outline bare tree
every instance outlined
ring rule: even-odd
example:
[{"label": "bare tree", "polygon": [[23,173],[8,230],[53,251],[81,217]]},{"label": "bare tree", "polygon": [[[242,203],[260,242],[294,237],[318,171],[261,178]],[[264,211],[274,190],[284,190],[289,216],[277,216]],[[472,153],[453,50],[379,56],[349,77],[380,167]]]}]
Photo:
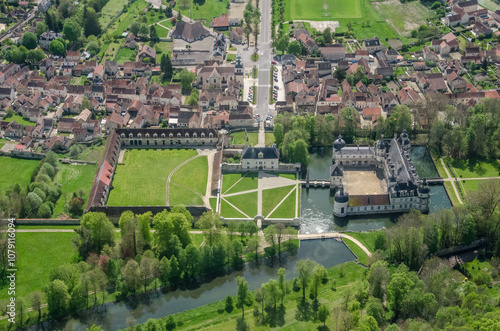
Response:
[{"label": "bare tree", "polygon": [[30,293],[28,297],[29,301],[31,305],[32,309],[38,311],[38,321],[40,321],[41,317],[42,294],[42,292],[38,291],[33,291],[35,292]]}]

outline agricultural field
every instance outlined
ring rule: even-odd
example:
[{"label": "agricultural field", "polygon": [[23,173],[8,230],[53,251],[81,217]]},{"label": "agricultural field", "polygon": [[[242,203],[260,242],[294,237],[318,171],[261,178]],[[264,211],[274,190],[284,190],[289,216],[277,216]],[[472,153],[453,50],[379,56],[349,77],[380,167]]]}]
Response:
[{"label": "agricultural field", "polygon": [[146,149],[134,150],[126,150],[123,163],[118,165],[116,171],[113,181],[114,188],[111,192],[108,201],[108,205],[118,206],[121,205],[140,205],[144,206],[151,205],[166,205],[166,182],[170,172],[182,162],[192,157],[197,155],[197,151],[190,149],[174,149],[158,150]]},{"label": "agricultural field", "polygon": [[[48,283],[50,273],[55,267],[73,262],[76,253],[71,239],[75,233],[60,232],[55,233],[16,233],[16,245],[17,253],[16,266],[17,270],[16,277],[16,298],[24,297],[31,292],[39,290]],[[2,283],[0,298],[2,300],[8,298],[7,283]]]},{"label": "agricultural field", "polygon": [[396,2],[391,0],[391,1],[378,2],[372,3],[373,7],[377,10],[378,14],[385,19],[394,30],[401,35],[408,37],[412,30],[417,29],[417,28],[435,15],[432,10],[427,8],[417,1],[404,3]]},{"label": "agricultural field", "polygon": [[57,202],[54,209],[53,216],[55,217],[64,212],[64,205],[67,199],[71,199],[72,194],[80,189],[82,189],[85,193],[83,198],[86,203],[89,196],[93,181],[95,177],[97,169],[97,165],[76,165],[60,164],[58,172],[53,180],[61,185],[61,196]]},{"label": "agricultural field", "polygon": [[101,16],[99,17],[99,21],[102,27],[105,28],[115,17],[124,7],[124,6],[128,4],[128,0],[109,0],[109,2],[102,8],[101,12]]},{"label": "agricultural field", "polygon": [[0,190],[5,190],[11,187],[13,184],[18,183],[22,188],[26,187],[30,183],[30,179],[33,172],[38,166],[39,162],[38,160],[32,160],[22,159],[7,157],[0,157],[0,167],[2,175],[0,177]]}]

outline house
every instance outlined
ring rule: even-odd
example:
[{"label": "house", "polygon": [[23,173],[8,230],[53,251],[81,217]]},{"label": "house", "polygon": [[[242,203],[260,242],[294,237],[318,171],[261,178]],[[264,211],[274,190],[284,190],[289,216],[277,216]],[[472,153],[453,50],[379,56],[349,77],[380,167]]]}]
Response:
[{"label": "house", "polygon": [[141,60],[146,62],[145,59],[149,59],[148,62],[155,63],[156,61],[156,50],[149,46],[150,45],[142,44],[139,50],[138,57]]},{"label": "house", "polygon": [[254,120],[252,114],[250,113],[244,112],[246,113],[236,114],[229,114],[229,125],[233,127],[253,127]]},{"label": "house", "polygon": [[210,25],[210,27],[214,29],[216,31],[227,31],[229,28],[229,22],[228,15],[224,13],[223,13],[218,17],[213,17],[213,19]]},{"label": "house", "polygon": [[119,114],[114,112],[109,116],[108,117],[104,126],[106,130],[107,131],[111,131],[109,130],[125,127],[128,121],[129,117],[128,113],[126,117],[122,116]]},{"label": "house", "polygon": [[112,61],[106,60],[104,68],[105,73],[109,76],[115,76],[118,72],[118,66],[117,61]]},{"label": "house", "polygon": [[393,67],[388,65],[386,60],[379,60],[379,67],[375,69],[375,73],[378,75],[382,75],[384,77],[389,77],[393,76],[394,70],[393,72]]},{"label": "house", "polygon": [[465,92],[467,87],[467,82],[461,77],[454,72],[452,72],[446,77],[448,85],[451,91],[455,92],[456,91],[461,92]]},{"label": "house", "polygon": [[45,50],[48,50],[50,42],[58,38],[63,38],[63,36],[61,34],[53,32],[54,31],[47,31],[43,33],[38,37],[38,42],[40,47]]},{"label": "house", "polygon": [[408,87],[406,87],[398,91],[398,97],[401,104],[408,105],[413,105],[420,101],[421,100],[417,92],[416,92],[412,89]]},{"label": "house", "polygon": [[129,33],[126,38],[124,46],[129,48],[131,49],[135,49],[136,47],[136,42],[137,38],[133,33]]},{"label": "house", "polygon": [[429,84],[429,88],[440,93],[443,93],[448,92],[447,84],[445,82],[442,74],[440,73],[434,73],[432,74],[428,74],[427,76],[427,80]]},{"label": "house", "polygon": [[327,61],[336,62],[341,61],[345,59],[346,52],[342,44],[335,44],[328,47],[321,47],[320,49],[322,61]]},{"label": "house", "polygon": [[42,0],[38,3],[37,7],[39,12],[43,13],[47,11],[50,7],[51,3],[51,0]]},{"label": "house", "polygon": [[175,39],[182,39],[190,43],[198,40],[202,40],[210,35],[210,33],[207,29],[203,27],[201,23],[199,22],[190,23],[182,21],[177,21],[176,25],[174,29],[171,34],[171,37]]},{"label": "house", "polygon": [[72,141],[71,139],[64,135],[59,135],[61,136],[55,136],[51,137],[48,139],[46,141],[42,146],[42,150],[44,153],[50,151],[48,150],[52,150],[63,151],[68,150],[71,145]]},{"label": "house", "polygon": [[483,60],[483,53],[480,47],[478,46],[474,46],[470,47],[466,47],[465,54],[462,58],[462,63],[473,62],[477,64],[481,63]]},{"label": "house", "polygon": [[235,69],[234,65],[219,66],[216,62],[215,64],[208,66],[204,66],[198,70],[197,75],[196,81],[196,85],[200,88],[201,87],[206,88],[211,87],[226,88],[231,81],[236,80],[237,76],[235,76]]},{"label": "house", "polygon": [[300,33],[297,38],[298,42],[304,47],[311,53],[315,52],[318,48],[318,46],[316,42],[310,37],[308,33]]},{"label": "house", "polygon": [[96,84],[100,84],[103,82],[104,76],[104,65],[100,64],[96,66],[93,73],[93,83]]},{"label": "house", "polygon": [[365,39],[363,42],[363,49],[367,51],[368,51],[368,53],[372,54],[378,51],[386,49],[385,48],[385,47],[380,41],[378,38],[379,37],[375,37],[371,39]]},{"label": "house", "polygon": [[[425,45],[423,48],[423,58],[428,61],[437,62],[439,61],[439,56],[433,51],[428,47],[430,46]],[[447,54],[449,54],[449,51],[448,52]],[[448,49],[449,50],[449,46]]]},{"label": "house", "polygon": [[496,47],[486,50],[485,55],[486,60],[490,63],[493,63],[500,62],[500,46],[496,46]]},{"label": "house", "polygon": [[481,22],[480,21],[476,21],[472,29],[472,33],[477,37],[478,37],[481,35],[488,37],[492,35],[492,29]]},{"label": "house", "polygon": [[235,27],[237,28],[232,28],[229,32],[229,36],[231,43],[236,44],[241,44],[242,42],[242,28],[240,27]]},{"label": "house", "polygon": [[454,27],[460,24],[461,22],[461,18],[459,15],[451,13],[448,13],[445,18],[445,25],[448,26]]},{"label": "house", "polygon": [[223,33],[219,33],[214,40],[213,47],[212,56],[212,60],[220,61],[222,64],[224,60],[226,55],[226,50],[227,46],[226,37]]},{"label": "house", "polygon": [[15,121],[14,119],[13,121],[9,122],[0,122],[0,129],[5,132],[4,133],[4,137],[15,138],[19,138],[23,136],[23,126]]},{"label": "house", "polygon": [[241,161],[242,170],[267,170],[273,171],[279,169],[279,151],[275,144],[269,147],[253,147],[246,145],[242,152]]}]

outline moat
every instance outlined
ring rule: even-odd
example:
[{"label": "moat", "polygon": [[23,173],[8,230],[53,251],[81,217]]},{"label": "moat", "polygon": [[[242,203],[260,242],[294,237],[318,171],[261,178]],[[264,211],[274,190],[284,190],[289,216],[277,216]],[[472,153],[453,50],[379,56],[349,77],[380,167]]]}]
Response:
[{"label": "moat", "polygon": [[[385,214],[362,216],[350,216],[343,218],[338,218],[333,215],[333,209],[334,199],[329,189],[317,188],[303,188],[301,195],[301,233],[315,233],[337,231],[361,231],[374,230],[394,225],[400,214]],[[316,148],[310,151],[310,161],[308,169],[310,180],[316,179],[329,180],[329,172],[332,161],[332,148]],[[410,154],[417,172],[421,178],[435,178],[439,176],[427,149],[422,146],[413,146],[411,150]],[[430,187],[431,195],[429,208],[431,212],[441,209],[447,209],[452,207],[451,202],[443,185],[434,185]]]}]

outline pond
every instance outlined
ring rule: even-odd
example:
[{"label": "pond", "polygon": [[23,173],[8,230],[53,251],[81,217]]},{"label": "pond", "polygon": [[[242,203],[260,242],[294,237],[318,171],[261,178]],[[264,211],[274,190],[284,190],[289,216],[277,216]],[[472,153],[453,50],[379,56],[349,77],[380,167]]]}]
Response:
[{"label": "pond", "polygon": [[344,244],[333,239],[325,240],[305,240],[300,242],[300,248],[294,252],[284,253],[280,266],[275,259],[274,266],[261,262],[259,267],[252,263],[246,264],[243,270],[221,277],[192,290],[176,290],[165,294],[158,292],[145,300],[134,299],[134,302],[128,302],[109,303],[94,310],[90,309],[82,312],[75,316],[56,321],[50,321],[28,328],[28,330],[83,330],[95,323],[100,325],[105,330],[126,329],[126,319],[131,316],[136,320],[136,324],[144,323],[150,318],[158,318],[195,308],[224,299],[228,295],[235,295],[237,291],[236,276],[244,276],[248,283],[250,291],[260,287],[262,283],[268,282],[270,278],[277,278],[277,268],[282,267],[286,268],[286,278],[290,279],[296,277],[294,268],[297,261],[303,259],[309,259],[317,262],[328,268],[346,262],[355,260],[355,256],[351,252]]},{"label": "pond", "polygon": [[[332,194],[329,189],[318,188],[301,189],[301,222],[300,233],[316,233],[336,231],[364,231],[375,230],[392,226],[396,221],[400,214],[385,214],[361,216],[352,216],[341,218],[333,216],[333,206],[334,202]],[[332,163],[332,152],[331,148],[317,148],[310,151],[310,164],[308,168],[310,179],[329,179],[329,168]],[[412,147],[410,154],[416,169],[420,177],[433,178],[439,177],[429,152],[425,147],[421,146]],[[452,206],[449,198],[443,185],[434,185],[430,187],[431,196],[429,210],[432,212],[442,209],[448,209]]]}]

